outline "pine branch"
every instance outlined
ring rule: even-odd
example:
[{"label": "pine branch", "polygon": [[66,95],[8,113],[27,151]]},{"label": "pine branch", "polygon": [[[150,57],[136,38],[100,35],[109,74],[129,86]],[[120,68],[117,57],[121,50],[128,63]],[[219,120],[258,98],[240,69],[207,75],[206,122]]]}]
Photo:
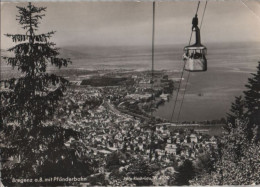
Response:
[{"label": "pine branch", "polygon": [[[12,90],[13,90],[19,93],[20,91],[18,90],[24,90],[24,85],[28,85],[33,83],[37,84],[36,85],[32,91],[46,91],[43,89],[52,86],[61,86],[66,85],[70,82],[69,81],[61,76],[58,76],[54,74],[49,74],[45,73],[34,77],[35,78],[29,77],[22,77],[18,79],[13,78],[13,79],[6,80],[2,80],[1,79],[0,84],[2,88],[6,88]],[[31,90],[27,88],[26,90],[29,91]]]},{"label": "pine branch", "polygon": [[51,58],[51,64],[56,66],[60,68],[63,66],[67,67],[68,63],[73,63],[69,60],[71,59],[57,58],[53,57],[55,58]]},{"label": "pine branch", "polygon": [[37,7],[33,5],[32,6],[31,10],[33,14],[34,13],[41,13],[42,11],[46,11],[47,7]]},{"label": "pine branch", "polygon": [[28,40],[29,36],[28,35],[20,34],[13,34],[15,35],[11,34],[5,34],[5,36],[12,38],[13,42],[22,42]]},{"label": "pine branch", "polygon": [[36,35],[34,35],[35,40],[38,42],[47,42],[47,39],[51,39],[50,38],[55,32],[56,31],[52,31],[47,33]]},{"label": "pine branch", "polygon": [[9,52],[13,52],[17,55],[24,56],[28,55],[31,56],[42,56],[46,58],[56,57],[59,53],[58,53],[56,48],[50,48],[56,44],[52,43],[46,42],[48,43],[36,43],[32,44],[28,43],[22,43],[17,45],[13,47],[8,49]]},{"label": "pine branch", "polygon": [[[26,34],[5,34],[5,36],[12,38],[13,42],[23,42],[28,40],[30,36]],[[38,42],[47,42],[47,39],[51,39],[50,38],[55,32],[56,31],[52,31],[47,33],[36,35],[34,35],[33,38]],[[24,28],[29,28],[29,26],[25,26]]]},{"label": "pine branch", "polygon": [[[20,15],[17,16],[16,20],[18,20],[21,25],[26,25],[21,28],[26,29],[33,27],[33,28],[37,28],[39,23],[39,19],[43,19],[41,18],[45,16],[45,14],[39,14],[43,11],[46,11],[46,7],[36,7],[33,5],[28,5],[27,8],[23,7],[19,7],[17,6]],[[30,26],[30,27],[28,26],[29,24]]]}]

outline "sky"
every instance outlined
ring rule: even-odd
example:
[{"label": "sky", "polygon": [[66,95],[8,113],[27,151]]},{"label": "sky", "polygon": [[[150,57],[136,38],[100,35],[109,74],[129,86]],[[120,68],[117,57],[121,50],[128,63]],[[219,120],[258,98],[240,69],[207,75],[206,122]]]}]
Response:
[{"label": "sky", "polygon": [[[43,2],[39,3],[33,3],[35,6],[47,6],[46,16],[41,22],[39,33],[45,32],[53,30],[57,31],[53,40],[59,47],[66,46],[77,46],[81,45],[90,46],[134,46],[138,45],[143,46],[151,44],[152,26],[152,2]],[[207,6],[201,31],[202,39],[202,43],[227,42],[254,41],[260,41],[260,1],[210,1]],[[182,2],[177,1],[175,2],[156,2],[155,29],[155,45],[182,44],[187,44],[191,30],[191,22],[196,10],[197,2],[186,1]],[[24,30],[20,28],[16,20],[17,11],[16,6],[23,6],[27,3],[5,3],[1,2],[1,48],[5,49],[13,45],[10,39],[2,35],[8,33],[12,34],[19,33],[24,33]],[[200,21],[201,21],[205,0],[200,3],[199,16]]]}]

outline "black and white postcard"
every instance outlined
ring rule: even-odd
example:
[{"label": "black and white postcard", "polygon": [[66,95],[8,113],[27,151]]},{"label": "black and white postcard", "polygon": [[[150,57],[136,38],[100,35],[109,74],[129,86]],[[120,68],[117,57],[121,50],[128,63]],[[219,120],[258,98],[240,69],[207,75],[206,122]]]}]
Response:
[{"label": "black and white postcard", "polygon": [[0,47],[1,51],[0,102],[0,186],[139,186],[224,185],[260,185],[260,2],[252,0],[230,1],[72,1],[11,2],[6,0],[1,3]]}]

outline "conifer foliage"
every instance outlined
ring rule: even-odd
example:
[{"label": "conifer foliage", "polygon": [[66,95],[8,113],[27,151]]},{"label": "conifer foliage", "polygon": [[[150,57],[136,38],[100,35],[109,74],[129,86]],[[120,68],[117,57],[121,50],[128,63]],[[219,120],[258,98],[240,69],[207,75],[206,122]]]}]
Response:
[{"label": "conifer foliage", "polygon": [[[226,127],[226,131],[227,130],[230,132],[233,128],[236,128],[236,124],[235,120],[245,120],[249,122],[247,123],[246,124],[245,131],[247,134],[247,138],[252,140],[253,136],[253,131],[255,127],[259,127],[260,125],[260,62],[258,62],[257,71],[257,73],[252,73],[252,77],[248,78],[248,83],[244,86],[248,89],[244,92],[244,97],[240,96],[235,98],[235,102],[233,102],[231,106],[230,113],[228,113],[227,119],[228,123]],[[258,132],[257,136],[256,141],[258,141],[260,137]]]},{"label": "conifer foliage", "polygon": [[64,89],[64,85],[68,83],[68,81],[61,77],[51,74],[46,73],[47,64],[50,63],[60,68],[63,66],[67,66],[70,61],[69,59],[58,58],[59,52],[54,43],[48,41],[55,31],[53,31],[43,34],[37,34],[39,20],[43,18],[44,14],[41,13],[47,10],[42,7],[38,8],[30,3],[27,7],[18,7],[19,13],[17,19],[22,27],[26,31],[25,34],[5,34],[18,44],[7,50],[14,53],[14,57],[2,57],[5,61],[14,68],[16,68],[24,75],[18,79],[4,80],[1,83],[5,89],[0,92],[2,108],[1,118],[3,118],[9,122],[17,121],[20,125],[25,125],[29,128],[39,125],[42,121],[47,119],[52,116],[58,100],[62,95]]},{"label": "conifer foliage", "polygon": [[[252,129],[256,126],[260,127],[260,62],[258,62],[257,73],[253,73],[251,78],[248,79],[248,84],[246,84],[246,88],[249,90],[244,91],[245,97],[245,103],[247,110],[245,115],[249,120],[248,126],[247,128],[249,131],[249,135],[253,136],[251,135],[253,134]],[[257,140],[260,138],[258,134]]]},{"label": "conifer foliage", "polygon": [[226,127],[228,133],[222,137],[220,142],[218,144],[218,155],[214,164],[214,170],[210,173],[195,177],[191,182],[192,185],[245,185],[260,184],[260,134],[260,62],[258,62],[257,73],[248,79],[248,83],[246,85],[247,90],[244,93],[244,97],[237,97],[231,107],[230,114],[228,114],[228,123]]},{"label": "conifer foliage", "polygon": [[14,185],[9,179],[17,178],[53,177],[55,171],[56,175],[63,176],[85,176],[90,174],[88,167],[89,160],[80,159],[75,155],[76,150],[68,148],[63,144],[71,138],[78,139],[81,134],[70,129],[65,129],[61,126],[55,125],[55,120],[53,120],[55,109],[58,105],[68,83],[68,81],[62,77],[47,73],[47,65],[51,64],[59,68],[66,66],[72,62],[68,59],[58,58],[59,52],[54,43],[48,41],[54,33],[54,31],[42,34],[38,34],[38,27],[46,9],[45,7],[36,7],[30,3],[25,7],[17,7],[19,14],[17,17],[19,23],[25,31],[25,34],[6,34],[16,45],[7,50],[15,55],[8,57],[2,57],[6,63],[19,70],[22,75],[18,78],[14,78],[7,80],[1,80],[1,89],[0,93],[1,111],[0,121],[2,129],[0,134],[3,139],[4,146],[1,149],[3,158],[9,158],[16,159],[7,166],[3,168],[2,173],[4,184]]},{"label": "conifer foliage", "polygon": [[235,100],[231,105],[230,113],[227,114],[227,121],[229,125],[228,125],[224,128],[229,132],[234,128],[236,127],[236,119],[240,119],[240,120],[244,118],[245,108],[244,100],[243,100],[242,96],[237,96],[239,97],[235,97]]}]

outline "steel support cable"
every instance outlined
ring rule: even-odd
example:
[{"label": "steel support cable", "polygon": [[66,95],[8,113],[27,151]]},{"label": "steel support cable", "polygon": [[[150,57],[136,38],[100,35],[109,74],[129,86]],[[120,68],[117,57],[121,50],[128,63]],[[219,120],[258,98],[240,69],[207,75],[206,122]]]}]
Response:
[{"label": "steel support cable", "polygon": [[[171,120],[169,121],[172,121],[174,116],[174,114],[176,107],[178,97],[182,81],[184,73],[185,65],[186,65],[186,61],[184,61],[184,64],[182,69],[180,82],[178,87],[177,92],[175,99],[173,110],[171,117]],[[200,3],[200,1],[199,1],[197,6],[196,13],[197,14],[199,9]],[[191,33],[189,41],[189,46],[192,38],[193,31],[191,31]]]},{"label": "steel support cable", "polygon": [[[151,78],[151,83],[152,95],[152,99],[151,106],[153,105],[154,95],[154,41],[155,25],[155,1],[153,1],[153,16],[152,31],[152,63]],[[151,110],[151,115],[153,118],[153,110]]]},{"label": "steel support cable", "polygon": [[177,92],[175,99],[173,110],[171,117],[171,120],[170,121],[174,120],[173,119],[174,114],[176,107],[176,105],[177,101],[180,88],[183,76],[184,72],[184,70],[186,62],[184,62],[183,68],[181,74],[180,82],[178,87]]},{"label": "steel support cable", "polygon": [[201,22],[200,26],[200,30],[201,30],[204,17],[206,8],[207,6],[208,1],[206,1],[203,13]]},{"label": "steel support cable", "polygon": [[200,2],[199,0],[197,7],[196,14],[197,14],[199,9],[200,3]]},{"label": "steel support cable", "polygon": [[[190,74],[190,72],[188,72],[188,75],[187,80],[185,86],[184,93],[183,94],[183,98],[182,98],[180,107],[177,119],[177,124],[179,122],[179,118],[181,113],[181,111],[183,104],[184,98],[186,93],[187,85],[189,80]],[[200,25],[200,29],[201,29],[204,17],[205,12],[207,5],[207,1],[206,1],[202,17],[202,20]],[[190,41],[191,43],[191,39],[190,37]]]},{"label": "steel support cable", "polygon": [[181,99],[181,103],[179,111],[177,118],[177,124],[179,122],[179,118],[181,111],[184,99],[184,98],[186,91],[189,79],[190,75],[190,72],[188,72],[187,82],[186,80],[186,82],[184,91],[182,101]]},{"label": "steel support cable", "polygon": [[154,139],[154,130],[155,132],[153,121],[154,120],[153,117],[153,109],[152,109],[154,102],[153,103],[154,99],[154,43],[155,27],[155,1],[153,1],[153,14],[152,31],[152,61],[151,78],[151,86],[152,92],[151,109],[151,120],[152,124],[150,125],[152,125],[151,134],[151,138],[150,151],[149,155],[150,159],[151,162],[152,159],[152,147]]}]

